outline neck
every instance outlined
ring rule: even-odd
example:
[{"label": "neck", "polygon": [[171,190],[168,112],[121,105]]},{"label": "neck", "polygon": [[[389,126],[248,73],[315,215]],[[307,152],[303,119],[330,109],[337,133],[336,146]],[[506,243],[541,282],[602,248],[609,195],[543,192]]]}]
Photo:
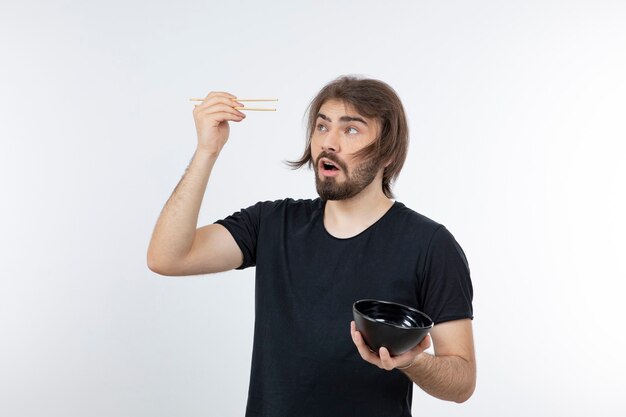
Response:
[{"label": "neck", "polygon": [[328,232],[332,235],[339,238],[346,238],[354,236],[360,233],[369,227],[377,221],[390,209],[394,202],[383,194],[381,185],[378,181],[374,181],[357,195],[349,199],[343,200],[331,200],[326,203],[324,214],[324,224]]}]

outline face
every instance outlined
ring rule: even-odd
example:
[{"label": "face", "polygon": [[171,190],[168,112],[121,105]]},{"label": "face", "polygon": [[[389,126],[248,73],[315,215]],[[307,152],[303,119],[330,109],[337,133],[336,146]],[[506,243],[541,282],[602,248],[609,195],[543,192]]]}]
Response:
[{"label": "face", "polygon": [[352,107],[337,100],[330,100],[321,105],[311,140],[311,152],[314,165],[317,192],[323,200],[345,200],[355,196],[372,183],[382,168],[380,162],[374,159],[359,161],[353,155],[370,144],[376,139],[378,127],[376,121],[359,115]]}]

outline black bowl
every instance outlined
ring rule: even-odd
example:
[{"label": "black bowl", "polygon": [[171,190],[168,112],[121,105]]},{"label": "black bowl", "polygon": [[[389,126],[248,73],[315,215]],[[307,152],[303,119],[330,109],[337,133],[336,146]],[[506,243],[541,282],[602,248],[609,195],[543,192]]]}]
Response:
[{"label": "black bowl", "polygon": [[417,309],[400,304],[372,299],[364,299],[353,303],[353,314],[357,329],[362,335],[366,343],[373,352],[378,353],[380,347],[386,347],[392,356],[397,356],[411,349],[419,344],[433,326],[433,322],[428,316]]}]

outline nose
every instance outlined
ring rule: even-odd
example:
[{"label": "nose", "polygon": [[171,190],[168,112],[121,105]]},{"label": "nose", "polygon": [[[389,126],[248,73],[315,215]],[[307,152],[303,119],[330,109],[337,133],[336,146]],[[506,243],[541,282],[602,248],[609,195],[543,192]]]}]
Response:
[{"label": "nose", "polygon": [[340,151],[340,145],[339,134],[335,129],[331,129],[324,135],[322,141],[321,145],[323,150],[336,153]]}]

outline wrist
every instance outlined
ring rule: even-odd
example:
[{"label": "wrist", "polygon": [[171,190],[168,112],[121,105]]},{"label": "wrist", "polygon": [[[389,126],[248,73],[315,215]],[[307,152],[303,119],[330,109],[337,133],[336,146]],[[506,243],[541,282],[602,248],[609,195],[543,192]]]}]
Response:
[{"label": "wrist", "polygon": [[421,362],[423,362],[428,354],[424,352],[421,352],[421,353],[415,356],[411,362],[405,365],[398,367],[394,368],[404,371],[414,368]]},{"label": "wrist", "polygon": [[416,359],[415,359],[412,361],[407,365],[403,366],[399,366],[394,369],[403,370],[407,370],[413,366],[415,365]]},{"label": "wrist", "polygon": [[417,363],[418,359],[421,354],[419,354],[415,356],[408,364],[396,367],[395,369],[402,370],[407,370],[412,367]]},{"label": "wrist", "polygon": [[218,158],[220,151],[218,150],[200,146],[197,146],[195,153],[195,156],[202,159],[210,159],[215,160]]}]

